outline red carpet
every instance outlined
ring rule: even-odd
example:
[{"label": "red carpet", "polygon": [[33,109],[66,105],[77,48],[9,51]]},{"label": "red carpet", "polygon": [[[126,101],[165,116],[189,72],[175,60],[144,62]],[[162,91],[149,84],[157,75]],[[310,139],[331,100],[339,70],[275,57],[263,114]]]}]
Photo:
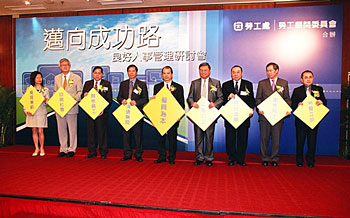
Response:
[{"label": "red carpet", "polygon": [[[87,148],[79,148],[75,157],[71,158],[57,158],[58,147],[46,147],[46,157],[30,157],[34,149],[30,146],[12,146],[0,149],[0,215],[11,213],[3,208],[8,208],[12,201],[19,201],[23,204],[31,205],[34,201],[17,199],[16,196],[37,198],[35,205],[42,204],[53,198],[66,203],[55,202],[58,206],[68,204],[70,208],[83,207],[89,207],[85,204],[100,204],[104,207],[111,209],[109,205],[116,206],[132,215],[134,211],[156,211],[151,217],[158,213],[163,217],[201,217],[212,214],[236,217],[278,216],[350,217],[350,188],[350,162],[336,157],[320,156],[316,157],[316,168],[299,168],[295,166],[295,155],[281,155],[280,167],[261,167],[260,162],[260,156],[256,154],[248,154],[247,159],[248,167],[237,166],[229,167],[226,162],[226,154],[215,154],[216,160],[213,167],[201,166],[193,166],[194,152],[179,152],[175,165],[152,163],[157,157],[156,151],[145,151],[144,162],[139,163],[134,160],[124,162],[118,161],[122,156],[122,151],[117,149],[110,150],[108,159],[102,160],[98,158],[88,159],[83,158],[87,152]],[[55,213],[56,217],[67,217],[67,214]],[[22,213],[36,213],[28,209]],[[17,217],[21,217],[21,213],[17,211]],[[76,204],[81,200],[84,204]],[[94,214],[90,207],[89,212]],[[182,212],[173,212],[178,209]],[[38,215],[33,217],[43,217]]]}]

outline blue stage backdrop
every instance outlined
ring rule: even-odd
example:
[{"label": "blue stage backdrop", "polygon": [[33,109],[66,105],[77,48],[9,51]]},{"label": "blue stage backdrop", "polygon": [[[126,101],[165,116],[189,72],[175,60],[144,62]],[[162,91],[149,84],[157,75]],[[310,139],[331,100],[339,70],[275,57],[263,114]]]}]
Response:
[{"label": "blue stage backdrop", "polygon": [[[198,66],[201,62],[208,61],[212,67],[212,77],[219,79],[222,83],[230,79],[230,68],[237,64],[243,66],[243,77],[253,82],[255,92],[259,80],[266,78],[265,69],[266,64],[272,61],[278,63],[280,67],[279,77],[289,80],[290,95],[294,88],[300,85],[300,73],[308,68],[315,73],[315,83],[324,87],[330,111],[320,125],[317,150],[318,155],[337,155],[339,144],[340,102],[343,7],[337,6],[323,6],[257,9],[150,13],[67,17],[23,18],[16,19],[16,80],[17,100],[21,97],[29,84],[29,73],[35,70],[42,71],[45,85],[53,91],[53,77],[59,73],[58,60],[63,57],[70,59],[72,66],[71,70],[81,76],[84,82],[92,78],[92,68],[97,65],[103,66],[105,73],[104,78],[111,81],[113,89],[113,97],[117,96],[120,82],[127,78],[126,68],[130,64],[136,64],[139,68],[138,78],[147,82],[150,97],[153,93],[153,85],[161,81],[161,68],[167,64],[174,68],[174,80],[184,85],[186,99],[191,81],[199,77]],[[294,116],[285,119],[282,134],[280,152],[284,154],[295,154],[295,137]],[[185,118],[181,122],[179,133],[179,150],[194,151],[193,124]],[[25,119],[21,105],[17,104],[17,144],[32,144],[30,129],[24,127]],[[122,148],[121,127],[114,117],[110,115],[109,124],[109,147]],[[249,132],[248,153],[259,153],[259,127],[257,119],[258,115],[255,112]],[[49,115],[49,128],[45,130],[46,145],[59,145],[55,118],[52,111]],[[214,151],[225,152],[225,132],[222,118],[220,118],[215,130]],[[155,149],[157,144],[156,130],[146,122],[145,127],[145,149]],[[79,129],[78,146],[86,146],[86,137],[85,114],[81,109],[78,120]],[[114,101],[110,113],[119,106]]]}]

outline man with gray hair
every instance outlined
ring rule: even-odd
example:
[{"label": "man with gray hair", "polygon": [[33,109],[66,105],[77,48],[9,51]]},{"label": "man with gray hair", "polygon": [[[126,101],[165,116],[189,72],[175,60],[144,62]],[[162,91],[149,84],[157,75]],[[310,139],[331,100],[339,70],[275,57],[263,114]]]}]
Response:
[{"label": "man with gray hair", "polygon": [[[60,145],[60,152],[57,157],[73,157],[75,153],[77,146],[77,116],[79,109],[77,104],[71,108],[63,118],[56,113],[57,126],[58,130],[58,134]],[[54,77],[54,93],[61,87],[77,101],[79,102],[81,100],[82,86],[82,81],[80,77],[70,71],[71,65],[70,61],[66,58],[62,58],[59,62],[59,66],[61,73]],[[68,142],[67,127],[69,134],[69,146]]]}]

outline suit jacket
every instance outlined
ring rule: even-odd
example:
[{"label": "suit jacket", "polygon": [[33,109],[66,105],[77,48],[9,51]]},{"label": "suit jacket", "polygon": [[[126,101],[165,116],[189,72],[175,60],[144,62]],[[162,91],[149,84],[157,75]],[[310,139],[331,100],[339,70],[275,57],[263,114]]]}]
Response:
[{"label": "suit jacket", "polygon": [[[259,81],[258,86],[256,98],[256,104],[257,106],[272,94],[273,94],[273,91],[271,86],[270,79],[266,78],[268,79],[266,79]],[[276,87],[280,85],[283,89],[283,91],[279,92],[279,93],[289,106],[291,105],[291,100],[289,94],[289,90],[288,83],[286,80],[279,78],[278,78],[276,82]],[[267,120],[264,116],[259,114],[259,121],[262,120],[267,121]]]},{"label": "suit jacket", "polygon": [[[101,79],[100,86],[104,86],[102,87],[109,89],[105,91],[101,90],[98,86],[98,92],[109,104],[104,110],[104,114],[107,114],[109,109],[112,102],[112,89],[111,85],[109,81]],[[84,93],[86,92],[89,92],[93,87],[94,89],[94,80],[88,80],[90,81],[86,81],[83,87],[82,96],[81,94],[81,99],[85,98],[84,97]]]},{"label": "suit jacket", "polygon": [[[292,104],[291,106],[294,112],[297,108],[299,103],[303,101],[306,97],[306,87],[303,85],[294,89],[293,92],[291,100],[292,100]],[[311,85],[311,95],[317,99],[317,100],[321,100],[326,107],[327,105],[327,101],[324,95],[324,92],[322,87],[321,86]],[[300,125],[305,123],[299,119],[300,118],[295,117],[295,125]],[[315,95],[313,91],[318,91],[320,95],[315,97]]]},{"label": "suit jacket", "polygon": [[[149,101],[148,96],[148,92],[147,87],[145,83],[137,79],[136,80],[133,89],[132,95],[131,96],[131,100],[135,100],[136,101],[136,105],[141,112],[143,112],[142,110],[144,105]],[[118,103],[121,104],[121,103],[124,99],[126,100],[128,99],[129,89],[130,80],[129,79],[122,81],[119,88],[119,92],[117,98]],[[137,93],[138,91],[138,87],[141,88],[141,93]]]},{"label": "suit jacket", "polygon": [[[255,101],[254,97],[253,86],[251,82],[243,79],[241,79],[241,82],[239,90],[237,94],[250,108],[254,109],[255,105]],[[232,93],[234,93],[234,80],[231,80],[224,82],[222,88],[223,92],[223,97],[224,105],[229,101],[228,96]],[[250,118],[252,117],[250,117],[244,121],[241,125],[241,126],[250,127]],[[227,121],[225,119],[225,125],[227,128],[227,125],[232,125]],[[243,95],[241,94],[246,93],[246,90],[248,90],[249,94]]]},{"label": "suit jacket", "polygon": [[[208,100],[209,102],[213,102],[216,104],[216,108],[219,109],[223,103],[223,95],[221,86],[220,81],[212,78],[208,78],[208,92],[207,90],[208,96]],[[200,78],[191,82],[190,90],[188,96],[187,101],[189,108],[191,108],[193,102],[198,102],[201,97],[201,78]],[[211,90],[211,86],[213,86],[217,89],[214,91]]]},{"label": "suit jacket", "polygon": [[[81,77],[71,72],[70,73],[70,77],[68,78],[67,85],[65,91],[71,95],[75,100],[79,102],[81,100],[82,88],[82,82]],[[61,73],[54,77],[54,92],[56,92],[61,86],[63,89],[63,82],[62,77],[63,79],[63,73]],[[66,114],[78,114],[79,110],[78,108],[78,104],[77,104],[71,108],[71,110]]]}]

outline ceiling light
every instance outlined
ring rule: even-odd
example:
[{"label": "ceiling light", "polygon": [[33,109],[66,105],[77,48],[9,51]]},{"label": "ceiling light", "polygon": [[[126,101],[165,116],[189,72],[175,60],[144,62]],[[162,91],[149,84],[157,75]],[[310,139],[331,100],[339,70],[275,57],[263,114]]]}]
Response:
[{"label": "ceiling light", "polygon": [[24,1],[25,5],[31,5],[31,2],[29,0],[25,0],[27,1]]},{"label": "ceiling light", "polygon": [[35,5],[19,6],[4,6],[4,8],[15,11],[28,10],[36,10],[47,9],[47,8],[40,4],[39,5]]},{"label": "ceiling light", "polygon": [[143,0],[98,0],[98,2],[102,5],[112,5],[123,4],[138,3],[143,3]]}]

